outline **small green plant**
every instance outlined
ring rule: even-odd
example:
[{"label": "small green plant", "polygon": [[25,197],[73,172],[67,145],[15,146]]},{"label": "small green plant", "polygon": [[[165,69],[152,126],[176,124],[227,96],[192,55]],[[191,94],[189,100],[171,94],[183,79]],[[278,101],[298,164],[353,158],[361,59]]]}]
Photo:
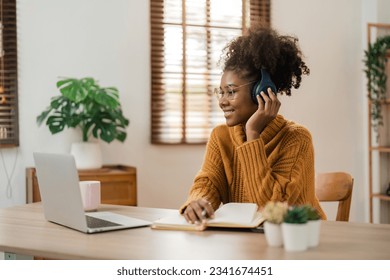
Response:
[{"label": "small green plant", "polygon": [[306,209],[308,221],[318,220],[320,219],[320,215],[319,215],[317,210],[316,209],[309,205],[304,205],[303,207]]},{"label": "small green plant", "polygon": [[283,221],[285,213],[286,214],[288,207],[287,203],[269,201],[262,210],[262,214],[263,216],[268,222],[276,224],[281,224]]},{"label": "small green plant", "polygon": [[303,224],[307,222],[308,220],[308,216],[307,209],[303,206],[297,206],[293,207],[290,207],[284,217],[284,221],[285,223],[298,224]]},{"label": "small green plant", "polygon": [[119,98],[119,93],[117,89],[113,87],[102,88],[93,78],[86,77],[81,79],[67,78],[57,81],[57,87],[62,95],[52,98],[49,106],[38,116],[36,120],[39,126],[46,120],[46,124],[53,135],[64,130],[64,128],[80,128],[82,132],[82,141],[87,142],[91,136],[109,143],[114,140],[122,142],[126,139],[127,134],[125,128],[129,125],[129,120],[123,116]]}]

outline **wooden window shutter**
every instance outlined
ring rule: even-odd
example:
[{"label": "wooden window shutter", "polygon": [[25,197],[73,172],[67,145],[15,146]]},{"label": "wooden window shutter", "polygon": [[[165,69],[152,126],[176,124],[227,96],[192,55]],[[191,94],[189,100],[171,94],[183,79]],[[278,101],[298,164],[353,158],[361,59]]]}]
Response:
[{"label": "wooden window shutter", "polygon": [[17,26],[16,13],[16,0],[1,0],[0,19],[2,24],[1,37],[2,51],[0,58],[0,148],[7,147],[14,147],[19,146],[18,110],[17,77],[17,34],[16,30]]},{"label": "wooden window shutter", "polygon": [[206,143],[213,126],[225,122],[216,100],[211,93],[213,88],[219,86],[221,71],[217,64],[219,60],[222,50],[229,41],[240,35],[253,23],[270,24],[270,0],[150,0],[151,44],[151,142],[155,144],[201,144]]}]

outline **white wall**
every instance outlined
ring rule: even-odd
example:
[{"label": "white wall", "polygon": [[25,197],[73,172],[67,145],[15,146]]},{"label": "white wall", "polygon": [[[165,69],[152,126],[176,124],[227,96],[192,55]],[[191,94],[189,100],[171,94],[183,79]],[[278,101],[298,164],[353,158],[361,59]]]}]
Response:
[{"label": "white wall", "polygon": [[3,149],[5,164],[9,174],[17,154],[16,168],[11,181],[13,197],[6,197],[6,172],[0,161],[0,206],[4,207],[25,202],[25,168],[33,165],[32,151],[69,152],[71,142],[78,139],[78,134],[71,131],[52,136],[46,127],[37,127],[35,120],[37,115],[47,106],[51,97],[58,94],[55,85],[58,77],[63,76],[78,77],[91,76],[98,79],[103,86],[116,86],[120,91],[124,112],[130,119],[130,125],[128,129],[128,137],[125,143],[102,144],[104,163],[119,163],[137,166],[139,205],[176,208],[183,202],[194,177],[202,162],[204,146],[178,147],[152,146],[149,140],[150,112],[149,19],[149,2],[138,0],[116,0],[112,1],[100,0],[18,0],[18,40],[20,144],[20,149]]},{"label": "white wall", "polygon": [[[316,172],[343,171],[351,173],[355,179],[355,186],[352,206],[351,219],[364,220],[366,208],[360,206],[366,201],[363,194],[365,177],[364,167],[366,149],[364,149],[365,129],[364,123],[367,116],[362,114],[363,102],[365,95],[361,90],[362,58],[361,30],[360,28],[361,10],[359,1],[347,0],[337,1],[337,8],[335,8],[336,1],[319,1],[301,0],[293,1],[294,5],[287,5],[287,0],[274,0],[272,12],[274,27],[287,33],[296,35],[311,71],[310,75],[304,78],[301,90],[289,98],[285,98],[282,110],[286,117],[293,119],[307,126],[312,133],[315,147],[316,167]],[[332,211],[334,207],[325,206],[329,216],[334,215]]]},{"label": "white wall", "polygon": [[[37,127],[35,118],[47,105],[51,96],[57,95],[55,84],[59,76],[83,77],[90,76],[97,78],[103,86],[115,86],[120,90],[124,113],[130,118],[126,143],[103,144],[104,163],[120,163],[136,166],[138,178],[138,200],[140,206],[177,208],[184,200],[194,177],[200,166],[203,158],[204,146],[156,146],[150,144],[150,88],[149,53],[149,2],[140,0],[18,0],[18,24],[20,149],[2,149],[8,173],[10,173],[17,153],[16,169],[11,180],[13,194],[11,198],[6,197],[6,172],[0,161],[0,208],[25,203],[25,167],[33,166],[32,151],[67,152],[72,141],[78,139],[78,134],[71,131],[52,136],[46,127]],[[366,109],[362,70],[362,64],[365,11],[362,7],[376,9],[377,1],[333,0],[272,0],[272,23],[280,32],[297,35],[311,71],[311,75],[304,78],[301,89],[288,98],[282,98],[282,113],[287,117],[303,124],[312,131],[316,152],[316,168],[318,172],[342,170],[352,173],[355,178],[355,185],[351,216],[352,221],[368,221],[366,170]],[[387,4],[381,0],[382,6]]]}]

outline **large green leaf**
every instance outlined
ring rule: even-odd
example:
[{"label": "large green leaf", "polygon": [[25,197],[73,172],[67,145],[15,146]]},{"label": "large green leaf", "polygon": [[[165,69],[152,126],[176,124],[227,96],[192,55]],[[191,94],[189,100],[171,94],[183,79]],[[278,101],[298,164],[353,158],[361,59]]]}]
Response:
[{"label": "large green leaf", "polygon": [[51,108],[56,109],[60,108],[66,101],[67,103],[67,100],[62,96],[56,96],[58,97],[54,97],[51,99],[50,106]]},{"label": "large green leaf", "polygon": [[110,87],[112,88],[102,88],[95,92],[94,99],[96,102],[102,105],[109,107],[110,109],[114,109],[119,106],[120,106],[118,89]]},{"label": "large green leaf", "polygon": [[44,111],[39,115],[37,116],[36,120],[39,126],[40,125],[43,123],[43,122],[48,116],[52,110],[53,109],[49,108],[48,109]]},{"label": "large green leaf", "polygon": [[62,131],[65,127],[65,124],[63,116],[59,114],[55,114],[49,117],[48,118],[46,124],[48,125],[49,129],[52,134],[55,134]]},{"label": "large green leaf", "polygon": [[68,79],[60,81],[57,83],[57,87],[58,87],[63,96],[76,103],[80,103],[82,101],[87,98],[90,88],[94,88],[95,84],[93,79],[89,78],[85,78],[80,80],[74,79]]},{"label": "large green leaf", "polygon": [[108,111],[106,112],[100,112],[95,115],[90,121],[87,126],[92,129],[92,135],[96,138],[100,138],[105,141],[109,143],[116,139],[123,142],[126,137],[126,133],[123,128],[128,124],[128,120],[122,116],[120,119],[113,118],[113,112]]}]

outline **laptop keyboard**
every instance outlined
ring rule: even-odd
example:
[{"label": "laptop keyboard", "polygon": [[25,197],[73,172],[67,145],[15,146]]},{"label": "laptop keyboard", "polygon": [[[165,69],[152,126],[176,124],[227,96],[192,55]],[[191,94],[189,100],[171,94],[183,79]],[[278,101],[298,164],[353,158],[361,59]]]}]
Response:
[{"label": "laptop keyboard", "polygon": [[98,228],[105,227],[118,226],[121,224],[119,224],[105,220],[90,216],[87,216],[86,214],[87,226],[90,228]]}]

